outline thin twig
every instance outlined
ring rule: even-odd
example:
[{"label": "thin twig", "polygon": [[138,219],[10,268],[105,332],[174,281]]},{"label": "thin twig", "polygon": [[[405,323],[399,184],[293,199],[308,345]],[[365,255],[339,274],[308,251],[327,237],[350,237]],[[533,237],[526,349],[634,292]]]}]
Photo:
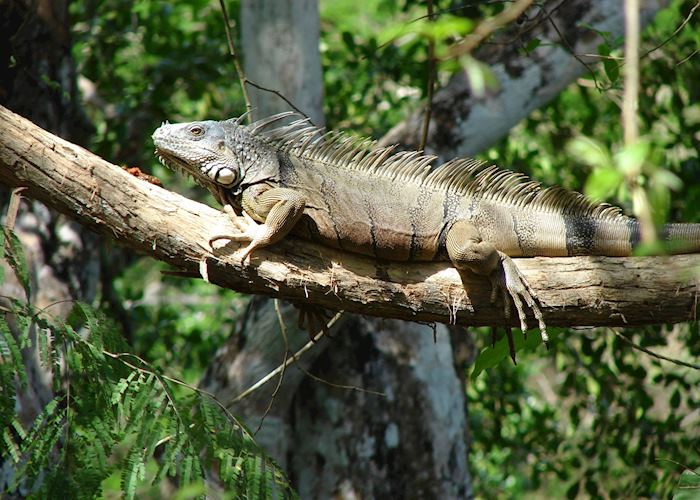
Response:
[{"label": "thin twig", "polygon": [[587,62],[582,59],[580,55],[576,53],[575,49],[561,31],[550,15],[543,6],[541,8],[553,28],[557,33],[560,39],[568,51],[580,64],[584,66],[589,73],[595,84],[596,88],[600,88],[595,72],[591,66]]},{"label": "thin twig", "polygon": [[275,95],[281,99],[286,103],[296,112],[303,116],[308,120],[311,125],[314,125],[309,116],[296,106],[286,97],[279,91],[277,90],[265,87],[247,78],[244,79],[246,84],[263,91],[275,94]]},{"label": "thin twig", "polygon": [[637,113],[638,103],[639,75],[639,0],[625,0],[625,43],[624,56],[625,60],[624,75],[624,91],[622,115],[622,123],[624,135],[624,141],[626,145],[634,144],[638,139],[639,134]]},{"label": "thin twig", "polygon": [[[690,21],[695,12],[700,6],[700,0],[699,0],[691,10],[687,16],[668,38],[667,38],[662,42],[646,52],[639,57],[640,60],[648,57],[655,51],[663,47],[679,34],[682,30]],[[611,56],[607,56],[607,58],[614,59],[621,59],[617,66],[618,69],[622,69],[625,64],[624,58],[619,58]],[[678,62],[675,66],[679,66],[698,52],[698,50],[694,50],[690,55]],[[589,54],[583,54],[584,56],[604,58],[605,56]]]},{"label": "thin twig", "polygon": [[700,365],[690,363],[676,359],[671,358],[661,355],[649,350],[634,342],[628,338],[624,336],[616,330],[613,330],[616,336],[633,347],[633,348],[638,350],[658,359],[670,362],[677,365],[686,367],[691,368],[696,370],[700,370]]},{"label": "thin twig", "polygon": [[698,1],[691,9],[686,17],[682,22],[670,36],[661,43],[644,53],[641,57],[643,58],[649,56],[653,52],[663,47],[679,34],[682,30],[690,21],[695,12],[700,6],[700,1]]},{"label": "thin twig", "polygon": [[674,65],[677,67],[686,62],[695,55],[699,53],[700,51],[699,49],[695,49],[693,52],[681,60],[677,63]]},{"label": "thin twig", "polygon": [[[337,389],[349,390],[371,394],[386,397],[384,393],[367,389],[353,385],[345,384],[340,384],[329,381],[312,373],[305,368],[300,363],[296,363],[295,367],[301,371],[306,375],[312,379],[316,381]],[[291,356],[294,357],[295,355]]]},{"label": "thin twig", "polygon": [[[427,94],[427,103],[424,120],[421,141],[418,149],[422,151],[426,146],[432,110],[433,100],[435,72],[436,71],[435,48],[435,41],[433,37],[430,37],[428,44],[428,71]],[[433,0],[428,0],[427,5],[428,18],[431,23],[434,19],[433,4]]]},{"label": "thin twig", "polygon": [[296,106],[286,97],[279,91],[265,87],[247,78],[241,66],[233,41],[230,29],[230,23],[224,0],[219,0],[222,12],[230,55],[232,56],[236,72],[238,76],[242,90],[246,106],[246,116],[249,124],[252,122],[252,107],[249,95],[247,89],[247,84],[260,90],[274,94],[290,106],[293,110],[306,118],[312,126],[314,125],[309,116]]},{"label": "thin twig", "polygon": [[246,107],[246,114],[248,123],[252,123],[252,116],[251,114],[252,108],[249,96],[247,92],[246,83],[246,78],[239,61],[231,33],[230,26],[230,22],[225,4],[225,0],[219,0],[224,21],[224,25],[230,54],[233,59],[235,70],[239,79]]},{"label": "thin twig", "polygon": [[[286,359],[284,363],[276,368],[250,387],[230,401],[229,406],[240,401],[268,382],[288,366],[297,361],[298,361],[299,357],[313,347],[325,334],[324,328],[322,328],[310,341],[290,357]],[[329,329],[339,320],[343,313],[343,311],[339,311],[328,323],[325,328],[325,330]]]},{"label": "thin twig", "polygon": [[[334,388],[364,392],[373,394],[378,395],[385,396],[385,394],[378,392],[362,388],[357,386],[345,384],[340,384],[329,381],[312,373],[305,368],[303,366],[301,363],[296,363],[295,366],[298,370],[302,371],[305,375],[314,380]],[[327,332],[330,327],[326,325],[326,333],[329,339],[330,337]],[[296,354],[292,354],[292,358],[295,358]],[[294,359],[295,362],[299,360]]]},{"label": "thin twig", "polygon": [[5,226],[8,230],[12,231],[14,228],[19,209],[20,204],[21,200],[21,193],[28,188],[26,187],[18,187],[12,190],[11,195],[10,202],[7,209],[7,213],[6,217]]},{"label": "thin twig", "polygon": [[453,48],[449,53],[449,58],[456,58],[462,55],[469,53],[474,49],[496,30],[516,20],[532,4],[533,0],[517,0],[508,7],[494,17],[488,18],[480,22],[472,32],[460,43]]},{"label": "thin twig", "polygon": [[656,458],[655,457],[655,461],[666,461],[679,466],[694,474],[699,475],[698,473],[693,470],[690,466],[672,459],[660,457]]},{"label": "thin twig", "polygon": [[284,344],[284,351],[282,369],[276,386],[270,398],[268,405],[265,410],[253,435],[257,435],[263,424],[265,419],[273,405],[276,396],[282,384],[286,369],[284,362],[289,357],[289,346],[286,325],[284,322],[279,305],[279,300],[275,298],[274,301],[274,307],[276,312],[279,325]]}]

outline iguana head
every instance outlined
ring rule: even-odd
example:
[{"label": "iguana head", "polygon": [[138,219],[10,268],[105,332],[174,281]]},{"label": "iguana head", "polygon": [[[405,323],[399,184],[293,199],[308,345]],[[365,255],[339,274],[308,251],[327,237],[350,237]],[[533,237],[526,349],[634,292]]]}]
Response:
[{"label": "iguana head", "polygon": [[263,138],[250,133],[237,119],[222,121],[201,121],[178,124],[163,123],[153,134],[152,138],[156,147],[155,153],[164,165],[181,171],[192,176],[197,182],[209,188],[213,185],[229,189],[235,194],[239,194],[245,186],[275,177],[277,173],[277,162],[274,148]]}]

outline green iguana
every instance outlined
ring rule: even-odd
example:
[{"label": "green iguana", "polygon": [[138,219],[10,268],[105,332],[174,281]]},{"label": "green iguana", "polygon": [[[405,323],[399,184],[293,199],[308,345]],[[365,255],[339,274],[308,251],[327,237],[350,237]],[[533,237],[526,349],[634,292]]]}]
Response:
[{"label": "green iguana", "polygon": [[[167,166],[182,170],[210,190],[230,214],[234,209],[244,217],[233,216],[234,223],[241,233],[224,237],[228,240],[250,242],[241,252],[244,259],[255,249],[275,243],[290,233],[333,247],[386,260],[403,261],[449,260],[459,270],[467,270],[491,278],[492,302],[501,291],[507,318],[510,314],[510,297],[515,305],[523,332],[528,328],[524,303],[534,312],[545,344],[548,339],[544,320],[531,288],[510,257],[530,256],[629,255],[640,240],[640,224],[609,204],[591,202],[583,195],[557,187],[543,188],[523,175],[470,159],[455,159],[435,167],[435,157],[416,152],[395,152],[393,147],[372,149],[370,141],[359,141],[340,133],[324,133],[303,118],[285,125],[294,113],[281,113],[245,126],[237,119],[161,125],[153,134],[157,157]],[[682,253],[700,252],[700,224],[668,224],[661,229],[663,238],[682,244]]]}]

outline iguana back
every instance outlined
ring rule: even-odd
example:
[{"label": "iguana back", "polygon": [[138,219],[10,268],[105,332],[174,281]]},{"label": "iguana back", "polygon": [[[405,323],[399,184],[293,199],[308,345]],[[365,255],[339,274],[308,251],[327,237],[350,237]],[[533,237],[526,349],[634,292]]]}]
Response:
[{"label": "iguana back", "polygon": [[[242,171],[235,190],[213,183],[210,176],[194,175],[219,196],[222,203],[242,208],[242,195],[246,190],[264,185],[291,189],[303,194],[306,201],[301,221],[291,231],[307,238],[345,250],[390,260],[425,260],[448,259],[445,249],[445,235],[456,220],[467,219],[477,228],[482,238],[509,256],[629,255],[640,240],[640,227],[637,221],[622,214],[617,207],[590,201],[582,195],[559,187],[543,188],[523,175],[498,168],[476,160],[456,159],[439,166],[433,165],[435,157],[413,152],[394,153],[394,148],[371,148],[371,143],[335,133],[323,134],[304,119],[279,127],[274,126],[292,114],[286,112],[244,127],[235,120],[205,123],[214,128],[220,127],[231,150],[241,153],[240,165],[255,164],[258,156],[259,168],[230,167]],[[661,237],[677,242],[677,251],[700,252],[700,224],[670,224],[661,229]],[[160,152],[167,160],[177,153],[177,147],[167,150],[157,140],[173,140],[173,126],[185,131],[190,124],[162,126],[154,135]],[[264,222],[265,214],[250,213],[257,221]]]}]

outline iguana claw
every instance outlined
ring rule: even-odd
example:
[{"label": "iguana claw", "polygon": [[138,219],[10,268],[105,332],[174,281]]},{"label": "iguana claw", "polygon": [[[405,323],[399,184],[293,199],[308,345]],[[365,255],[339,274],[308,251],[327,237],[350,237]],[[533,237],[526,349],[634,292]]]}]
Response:
[{"label": "iguana claw", "polygon": [[265,235],[266,229],[265,224],[259,224],[244,211],[242,216],[237,216],[228,204],[224,210],[229,214],[234,225],[240,234],[217,235],[210,238],[209,243],[211,247],[216,249],[221,247],[216,242],[227,240],[223,247],[231,241],[240,242],[251,242],[243,249],[235,253],[240,253],[239,257],[244,261],[248,258],[250,254],[259,244],[261,237]]},{"label": "iguana claw", "polygon": [[[511,298],[519,317],[521,329],[525,336],[528,328],[523,300],[531,310],[537,320],[542,340],[548,349],[549,338],[542,313],[534,297],[536,296],[526,279],[510,257],[500,251],[501,267],[491,276],[492,290],[491,301],[494,302],[499,290],[503,296],[505,317],[508,321],[511,316]],[[508,340],[512,343],[512,338]]]}]

